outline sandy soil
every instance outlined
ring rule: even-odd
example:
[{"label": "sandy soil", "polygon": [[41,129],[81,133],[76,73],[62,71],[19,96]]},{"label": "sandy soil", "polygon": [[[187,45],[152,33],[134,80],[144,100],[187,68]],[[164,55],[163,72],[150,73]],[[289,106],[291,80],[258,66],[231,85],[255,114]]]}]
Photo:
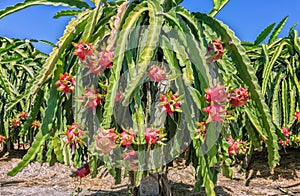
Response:
[{"label": "sandy soil", "polygon": [[[7,176],[6,173],[19,162],[24,153],[21,151],[14,151],[0,156],[0,195],[45,195],[68,195],[75,194],[79,186],[82,190],[79,195],[89,195],[93,196],[100,195],[126,195],[129,183],[127,177],[123,181],[121,185],[114,185],[114,179],[106,172],[104,168],[100,168],[101,174],[96,178],[86,177],[81,180],[69,177],[73,168],[60,164],[56,164],[50,167],[47,163],[42,165],[36,162],[32,163],[14,177]],[[240,196],[253,195],[300,195],[300,153],[299,149],[291,149],[281,153],[282,157],[280,165],[274,170],[274,174],[271,175],[267,165],[267,156],[265,152],[255,153],[249,166],[245,172],[241,172],[236,168],[232,179],[225,178],[220,174],[216,188],[217,195],[236,195]],[[168,183],[172,191],[172,195],[206,195],[202,192],[196,194],[192,192],[194,182],[194,171],[192,167],[187,167],[179,164],[175,167],[170,169],[168,173]]]}]

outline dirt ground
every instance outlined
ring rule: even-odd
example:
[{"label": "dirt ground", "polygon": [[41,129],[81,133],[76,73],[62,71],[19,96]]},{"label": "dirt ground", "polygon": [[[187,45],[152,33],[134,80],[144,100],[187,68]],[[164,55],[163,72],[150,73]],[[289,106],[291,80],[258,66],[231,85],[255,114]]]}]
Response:
[{"label": "dirt ground", "polygon": [[[126,195],[129,182],[127,177],[123,180],[122,184],[114,185],[114,181],[112,177],[106,173],[104,168],[100,168],[103,174],[96,178],[92,178],[88,176],[82,179],[81,185],[79,179],[68,177],[73,168],[59,164],[50,167],[47,163],[42,165],[36,162],[32,163],[14,177],[7,176],[6,173],[19,162],[25,152],[15,151],[9,154],[7,153],[0,157],[0,195],[45,195],[67,195],[76,194],[76,190],[79,186],[82,190],[79,195],[88,195],[92,196],[101,195],[107,195],[111,196],[118,195]],[[237,167],[233,175],[233,179],[229,179],[220,175],[216,187],[217,195],[233,196],[260,195],[300,195],[300,149],[287,149],[286,152],[281,152],[281,160],[280,165],[276,168],[273,175],[271,175],[267,165],[267,155],[265,152],[255,153],[252,157],[249,167],[245,172],[239,172]],[[193,194],[192,191],[194,182],[194,171],[192,167],[186,167],[180,164],[168,171],[168,184],[170,185],[173,195],[205,195],[204,192]]]}]

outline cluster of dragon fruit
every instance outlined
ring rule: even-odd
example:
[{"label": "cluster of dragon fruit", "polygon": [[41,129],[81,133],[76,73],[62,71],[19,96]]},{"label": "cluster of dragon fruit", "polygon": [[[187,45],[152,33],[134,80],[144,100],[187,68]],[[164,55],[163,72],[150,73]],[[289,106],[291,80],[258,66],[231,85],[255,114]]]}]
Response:
[{"label": "cluster of dragon fruit", "polygon": [[[203,112],[207,114],[205,120],[196,123],[198,127],[195,131],[196,135],[194,139],[198,139],[202,141],[207,137],[207,125],[212,122],[223,123],[229,119],[233,108],[238,107],[244,107],[250,101],[250,96],[246,88],[240,86],[234,89],[231,89],[222,84],[218,84],[210,88],[205,89],[205,95],[207,107],[203,108]],[[113,128],[107,129],[99,128],[94,138],[97,147],[103,155],[109,155],[115,148],[120,147],[127,149],[123,155],[123,160],[127,162],[127,169],[135,171],[138,167],[138,158],[133,146],[136,145],[137,132],[131,128],[120,130]],[[105,50],[97,51],[95,47],[88,43],[82,42],[78,44],[74,44],[75,48],[74,54],[79,58],[83,66],[92,74],[101,75],[107,70],[109,71],[113,66],[114,52],[111,50]],[[170,90],[164,94],[160,94],[160,99],[157,107],[170,116],[181,112],[182,98],[177,93]],[[84,138],[87,132],[83,126],[77,123],[69,125],[63,135],[66,144],[71,146],[72,152],[80,146],[85,146]],[[88,88],[83,91],[81,98],[79,98],[85,108],[91,108],[94,112],[98,107],[102,107],[106,97],[107,89],[102,94],[98,89]],[[163,127],[161,128],[147,127],[144,131],[144,141],[148,148],[154,147],[157,145],[163,145],[167,134]],[[57,90],[66,95],[71,94],[75,91],[76,83],[76,77],[68,73],[62,73],[58,81],[56,82]],[[207,62],[215,62],[221,59],[225,51],[221,40],[214,40],[208,44]],[[240,153],[244,153],[247,148],[246,142],[241,140],[235,140],[230,136],[225,139],[227,147],[227,155],[232,157]],[[168,80],[168,74],[162,66],[158,65],[150,65],[148,69],[147,75],[151,81],[158,83]],[[287,127],[281,127],[282,134],[278,142],[281,146],[285,147],[295,143],[300,144],[300,134],[296,135],[292,133]],[[16,118],[11,119],[10,125],[13,129],[17,129],[22,126],[27,117],[27,113],[23,111],[18,114]],[[89,165],[87,162],[71,174],[72,177],[78,177],[82,178],[90,173]],[[124,98],[124,92],[118,90],[116,94],[115,102],[122,102]],[[32,124],[33,130],[38,130],[40,126],[40,122],[36,120]],[[295,121],[300,124],[300,112],[295,112]],[[5,142],[5,137],[0,134],[0,143]]]},{"label": "cluster of dragon fruit", "polygon": [[[241,107],[249,102],[249,96],[248,92],[245,88],[240,87],[231,91],[220,84],[206,90],[206,99],[208,106],[202,110],[207,113],[207,120],[202,122],[197,122],[198,126],[197,137],[204,139],[206,136],[206,125],[212,121],[221,123],[225,121],[227,115],[230,115],[226,109],[228,103],[233,106],[237,107]],[[105,129],[100,127],[94,138],[96,143],[96,147],[100,150],[102,154],[107,155],[117,147],[121,146],[127,149],[123,155],[123,159],[127,162],[127,169],[134,170],[138,169],[137,154],[133,147],[136,144],[137,132],[131,128],[125,129],[120,131],[115,128]],[[82,42],[75,45],[75,50],[74,54],[78,56],[84,66],[88,69],[89,73],[101,75],[105,70],[113,68],[114,51],[109,50],[103,50],[99,52],[95,50],[93,45]],[[175,113],[180,113],[182,101],[180,97],[176,92],[169,91],[164,94],[160,94],[160,98],[158,107],[164,112],[171,116]],[[74,123],[68,127],[65,136],[66,144],[72,145],[72,150],[79,144],[83,144],[84,131],[81,125]],[[166,135],[163,128],[146,127],[144,131],[144,139],[148,147],[158,145],[162,145]],[[81,98],[86,107],[95,109],[102,106],[102,101],[105,97],[105,94],[99,94],[99,91],[92,89],[86,89]],[[57,82],[58,90],[64,93],[72,93],[75,88],[75,77],[65,72]],[[222,58],[224,50],[221,40],[214,40],[208,47],[208,60],[214,62]],[[147,76],[154,82],[162,82],[168,79],[168,75],[162,66],[156,65],[149,66]],[[231,138],[227,139],[229,145],[228,150],[229,155],[239,154],[244,145],[244,142],[235,141]],[[124,93],[119,89],[114,102],[121,102],[124,98]]]}]

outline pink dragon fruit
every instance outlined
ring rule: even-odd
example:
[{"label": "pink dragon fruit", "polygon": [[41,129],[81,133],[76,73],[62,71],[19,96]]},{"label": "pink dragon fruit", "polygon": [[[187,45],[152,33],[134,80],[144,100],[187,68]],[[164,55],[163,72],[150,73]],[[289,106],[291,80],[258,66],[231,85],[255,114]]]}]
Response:
[{"label": "pink dragon fruit", "polygon": [[146,128],[145,131],[146,134],[145,137],[146,142],[151,145],[152,144],[153,144],[157,143],[160,139],[160,131],[157,129]]},{"label": "pink dragon fruit", "polygon": [[84,101],[85,107],[89,108],[93,108],[91,109],[96,110],[97,105],[98,106],[101,106],[102,104],[101,100],[101,96],[98,92],[98,90],[86,89],[82,97],[82,98]]},{"label": "pink dragon fruit", "polygon": [[209,102],[214,102],[221,103],[225,101],[226,101],[227,95],[227,94],[223,85],[217,85],[211,88],[209,88],[205,90],[206,94],[205,96],[208,103]]},{"label": "pink dragon fruit", "polygon": [[177,94],[173,94],[170,92],[169,92],[164,95],[162,93],[160,96],[160,103],[159,107],[161,107],[163,111],[165,111],[170,115],[174,113],[172,112],[181,112],[180,108],[181,104],[181,101],[178,100],[179,98]]},{"label": "pink dragon fruit", "polygon": [[123,131],[121,134],[122,145],[126,147],[127,147],[132,144],[135,138],[134,131],[133,129],[129,129],[128,131],[124,130]]},{"label": "pink dragon fruit", "polygon": [[74,90],[74,88],[76,84],[75,77],[68,73],[64,73],[66,74],[61,75],[59,80],[56,83],[57,87],[58,86],[57,90],[62,92],[65,93],[72,93]]},{"label": "pink dragon fruit", "polygon": [[289,137],[291,134],[290,130],[287,128],[286,127],[282,127],[281,129],[283,133],[283,134],[285,137]]},{"label": "pink dragon fruit", "polygon": [[157,65],[153,65],[149,68],[148,73],[149,79],[150,77],[153,81],[158,82],[160,82],[166,80],[167,80],[166,74],[164,70],[162,69],[163,68]]},{"label": "pink dragon fruit", "polygon": [[234,92],[230,94],[229,99],[229,103],[234,106],[236,107],[240,107],[244,105],[248,102],[249,98],[249,95],[247,90],[242,87],[236,89],[233,91]]},{"label": "pink dragon fruit", "polygon": [[295,119],[299,124],[300,122],[300,112],[296,112],[295,115]]},{"label": "pink dragon fruit", "polygon": [[90,169],[88,164],[86,163],[84,164],[75,171],[70,174],[70,177],[78,177],[82,178],[88,175],[89,173],[90,175]]},{"label": "pink dragon fruit", "polygon": [[6,140],[5,136],[1,135],[0,136],[0,143],[4,142]]},{"label": "pink dragon fruit", "polygon": [[90,44],[83,42],[78,43],[80,44],[74,44],[75,48],[75,50],[74,55],[78,56],[81,60],[85,60],[86,58],[86,56],[90,56],[93,55],[93,46]]},{"label": "pink dragon fruit", "polygon": [[220,59],[222,59],[222,57],[224,53],[224,49],[222,41],[218,39],[217,39],[215,40],[214,40],[210,43],[208,45],[208,55],[210,55],[210,57],[208,59],[209,62],[214,62]]},{"label": "pink dragon fruit", "polygon": [[223,118],[226,113],[225,107],[224,105],[214,104],[209,106],[205,108],[204,107],[204,111],[209,115],[208,120],[209,121],[223,122],[224,119]]},{"label": "pink dragon fruit", "polygon": [[67,127],[67,131],[65,133],[66,139],[66,143],[69,144],[74,144],[82,142],[83,131],[81,126],[79,124],[73,123],[72,125],[68,125]]},{"label": "pink dragon fruit", "polygon": [[119,136],[115,133],[114,129],[106,129],[100,128],[98,132],[98,136],[97,134],[94,138],[95,139],[97,148],[100,149],[103,154],[107,154],[116,147],[116,141],[118,137]]},{"label": "pink dragon fruit", "polygon": [[125,165],[126,163],[125,167],[130,170],[135,171],[138,169],[138,157],[135,151],[133,150],[129,150],[128,152],[123,155],[124,161],[125,159]]}]

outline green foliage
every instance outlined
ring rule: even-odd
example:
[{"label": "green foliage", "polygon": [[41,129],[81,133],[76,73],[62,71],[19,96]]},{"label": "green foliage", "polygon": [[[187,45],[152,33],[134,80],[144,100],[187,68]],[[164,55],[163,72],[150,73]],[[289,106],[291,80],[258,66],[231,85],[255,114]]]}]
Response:
[{"label": "green foliage", "polygon": [[65,16],[75,16],[84,11],[82,10],[63,10],[58,12],[52,17],[55,18],[59,18]]},{"label": "green foliage", "polygon": [[[277,141],[277,136],[275,132],[275,128],[271,120],[270,112],[269,108],[263,100],[263,96],[260,90],[260,87],[258,83],[258,80],[255,76],[253,67],[250,65],[250,61],[245,54],[246,53],[245,49],[241,46],[240,42],[234,35],[232,31],[228,29],[228,27],[221,22],[200,13],[196,15],[198,19],[210,26],[210,28],[216,29],[220,32],[219,36],[221,36],[223,42],[227,43],[228,52],[231,57],[234,64],[239,77],[243,83],[247,85],[250,93],[251,93],[252,105],[253,110],[256,116],[261,116],[261,127],[265,130],[265,135],[264,135],[267,139],[268,156],[269,160],[269,166],[272,168],[276,166],[279,160],[278,146]],[[208,37],[213,35],[207,34]]]},{"label": "green foliage", "polygon": [[[262,91],[265,101],[271,109],[270,113],[271,113],[272,120],[276,128],[276,132],[278,136],[278,140],[274,139],[274,142],[281,140],[291,139],[291,141],[283,145],[283,147],[291,145],[290,146],[298,147],[297,142],[293,141],[294,135],[297,136],[299,131],[295,122],[295,112],[299,110],[299,88],[299,63],[295,60],[299,58],[298,41],[299,40],[298,33],[295,29],[295,24],[291,29],[289,34],[287,37],[276,39],[288,17],[285,17],[276,27],[272,33],[270,39],[269,44],[258,45],[247,47],[247,56],[249,56],[252,64],[255,68],[255,73],[259,80],[259,83],[262,88]],[[289,128],[291,136],[285,137],[282,132],[281,128]]]},{"label": "green foliage", "polygon": [[122,64],[127,43],[127,38],[129,34],[129,30],[132,29],[137,20],[138,16],[145,11],[146,11],[146,1],[138,6],[137,6],[135,10],[130,13],[126,18],[124,25],[126,27],[119,36],[117,43],[118,46],[115,50],[115,54],[116,58],[114,58],[114,65],[112,71],[113,75],[111,75],[110,82],[110,84],[108,88],[108,93],[106,98],[106,102],[104,106],[104,112],[103,116],[104,118],[102,124],[103,127],[108,128],[110,127],[111,119],[112,114],[113,110],[114,101],[116,96],[116,92],[118,88],[118,81],[120,76],[120,72],[122,68]]},{"label": "green foliage", "polygon": [[52,130],[53,123],[55,120],[56,114],[58,107],[58,100],[59,94],[57,90],[56,83],[56,82],[59,78],[60,73],[62,72],[63,68],[62,66],[58,66],[55,72],[51,85],[50,90],[50,94],[49,98],[47,102],[47,106],[48,106],[45,112],[45,116],[44,117],[41,125],[40,130],[36,136],[36,138],[31,147],[23,158],[21,162],[9,172],[8,171],[8,175],[13,176],[17,174],[18,172],[22,171],[24,167],[25,167],[34,159],[36,155],[42,148],[46,139],[48,139],[50,131]]},{"label": "green foliage", "polygon": [[[149,26],[144,35],[146,38],[143,48],[139,54],[138,55],[137,65],[136,70],[138,70],[136,77],[134,77],[127,83],[131,84],[125,89],[125,98],[123,102],[126,105],[130,104],[129,103],[130,97],[131,97],[134,90],[144,82],[147,69],[150,62],[154,55],[154,52],[156,49],[157,44],[161,30],[161,25],[162,27],[163,21],[162,16],[157,16],[156,13],[160,12],[163,10],[158,3],[154,1],[152,2],[150,1],[147,6],[148,6],[149,14]],[[130,25],[128,28],[125,23],[123,27],[125,29],[130,29]],[[129,21],[134,23],[134,19],[133,21]]]},{"label": "green foliage", "polygon": [[286,22],[288,18],[286,15],[285,19],[284,17],[275,28],[271,35],[270,36],[268,43],[270,43],[274,42],[277,38],[282,29]]},{"label": "green foliage", "polygon": [[8,15],[26,8],[29,7],[39,5],[44,5],[63,6],[67,6],[73,8],[89,8],[89,5],[86,3],[80,0],[26,0],[23,2],[17,3],[16,5],[10,6],[4,9],[5,10],[0,10],[0,19]]},{"label": "green foliage", "polygon": [[[84,162],[89,163],[94,177],[97,173],[97,169],[103,160],[109,171],[115,178],[117,184],[122,179],[120,166],[124,166],[124,153],[114,149],[114,157],[109,156],[99,150],[93,138],[98,134],[98,128],[108,129],[113,128],[120,141],[123,130],[133,128],[137,135],[134,142],[125,150],[133,149],[139,152],[148,152],[153,149],[158,153],[163,153],[164,157],[158,156],[154,153],[142,154],[139,159],[138,171],[131,171],[134,187],[139,185],[143,174],[163,170],[162,160],[166,157],[178,157],[182,152],[187,138],[191,144],[184,149],[188,154],[187,163],[192,163],[195,168],[197,181],[195,192],[204,184],[207,195],[215,195],[214,186],[217,180],[218,168],[222,168],[224,175],[231,177],[230,163],[231,159],[228,153],[228,144],[225,138],[247,139],[254,148],[266,147],[268,151],[268,164],[273,169],[279,161],[278,146],[278,132],[280,127],[295,128],[293,113],[299,109],[299,62],[300,45],[297,31],[293,30],[288,38],[276,39],[287,18],[281,21],[272,32],[275,24],[268,26],[258,37],[254,43],[242,44],[230,29],[220,21],[213,18],[230,0],[214,1],[214,9],[208,14],[192,13],[180,6],[181,0],[172,0],[160,1],[152,0],[127,2],[123,1],[108,2],[104,1],[94,1],[94,8],[87,10],[83,9],[89,7],[82,1],[26,1],[0,11],[0,18],[32,5],[43,4],[75,6],[82,9],[58,12],[55,17],[76,15],[66,27],[63,35],[48,56],[34,50],[29,43],[18,40],[4,40],[0,50],[0,93],[7,99],[0,106],[8,110],[0,113],[2,119],[0,130],[4,130],[6,137],[10,133],[9,120],[19,111],[28,111],[32,118],[26,119],[20,133],[22,137],[29,138],[33,119],[40,119],[42,123],[28,152],[20,163],[10,171],[8,175],[15,175],[34,159],[41,162],[46,161],[52,164],[57,161],[65,164],[79,166]],[[196,124],[206,119],[208,115],[202,111],[207,105],[205,97],[206,89],[215,85],[222,82],[230,88],[246,87],[250,95],[250,100],[244,107],[230,110],[232,122],[228,118],[223,126],[217,126],[217,132],[209,125],[207,129],[207,140],[199,139]],[[89,74],[88,60],[78,59],[74,52],[76,43],[86,43],[85,47],[90,47],[97,52],[112,50],[114,54],[112,69],[107,69],[98,75]],[[165,123],[160,106],[154,105],[157,97],[170,91],[178,94],[181,102],[180,112],[175,112],[171,115],[167,115]],[[163,145],[146,145],[144,129],[153,126],[160,126],[164,136],[163,140],[172,144],[171,150]],[[76,76],[75,94],[58,93],[56,83],[65,72]],[[71,123],[79,123],[83,128],[83,141],[72,145],[67,144],[63,137]],[[85,108],[81,98],[86,87],[99,91],[102,105],[91,109]],[[149,67],[154,63],[168,70],[168,81],[163,83],[151,81],[148,76]],[[210,42],[221,39],[226,52],[220,60],[209,62],[208,47]],[[121,104],[115,101],[120,90],[124,92],[124,99]],[[145,171],[140,167],[149,160],[151,167]],[[271,34],[269,44],[259,45]],[[123,114],[121,107],[128,107],[129,112]],[[118,116],[122,116],[122,123],[118,122]],[[120,148],[121,142],[117,141],[116,145]],[[31,80],[25,82],[25,76]]]},{"label": "green foliage", "polygon": [[259,44],[266,39],[266,38],[270,33],[274,27],[275,25],[275,23],[274,23],[270,25],[263,30],[255,40],[254,43],[254,45],[258,45]]},{"label": "green foliage", "polygon": [[209,15],[213,17],[227,4],[230,0],[213,0],[213,4],[214,4],[213,8],[210,12]]},{"label": "green foliage", "polygon": [[[7,139],[7,146],[18,141],[22,144],[31,138],[32,139],[34,130],[31,127],[33,121],[39,119],[38,116],[40,114],[41,102],[44,98],[43,95],[43,90],[39,90],[38,94],[34,94],[33,96],[26,99],[18,100],[18,99],[29,87],[29,83],[34,80],[35,75],[37,75],[45,61],[47,56],[34,48],[30,40],[9,39],[2,36],[0,39],[0,95],[2,99],[0,106],[2,108],[0,124],[0,134],[4,134]],[[28,117],[28,113],[32,118],[28,118],[28,122],[24,123],[25,119],[20,119],[18,115],[21,112],[26,112],[27,116]],[[21,124],[18,126],[12,126],[11,121],[19,119]],[[39,104],[38,108],[34,107],[32,109],[31,105],[35,103],[35,98]]]}]

